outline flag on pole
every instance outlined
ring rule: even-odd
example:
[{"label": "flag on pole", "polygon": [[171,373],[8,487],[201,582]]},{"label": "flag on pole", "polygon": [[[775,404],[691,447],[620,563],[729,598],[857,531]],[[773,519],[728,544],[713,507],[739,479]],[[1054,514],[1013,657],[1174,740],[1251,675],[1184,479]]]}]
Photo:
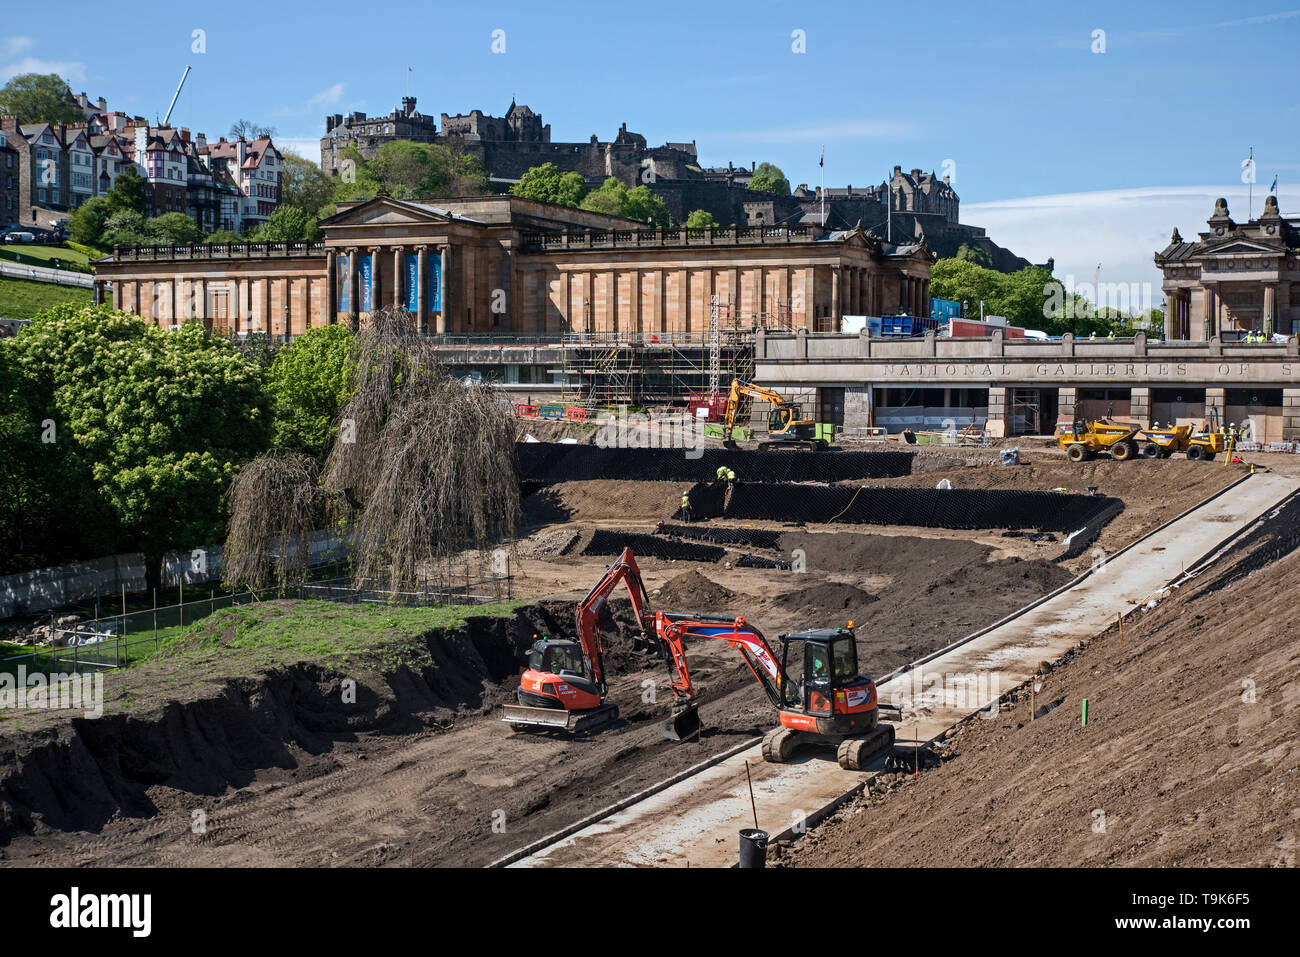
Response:
[{"label": "flag on pole", "polygon": [[821,150],[821,156],[819,160],[819,167],[824,168],[824,145]]},{"label": "flag on pole", "polygon": [[1278,182],[1278,176],[1276,173],[1274,179],[1270,188],[1270,193],[1276,193],[1277,186]]}]

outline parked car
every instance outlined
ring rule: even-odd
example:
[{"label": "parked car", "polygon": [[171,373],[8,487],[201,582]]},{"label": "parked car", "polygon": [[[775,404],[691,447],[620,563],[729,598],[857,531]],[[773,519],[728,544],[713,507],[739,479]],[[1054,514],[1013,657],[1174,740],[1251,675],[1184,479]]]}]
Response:
[{"label": "parked car", "polygon": [[5,234],[4,239],[5,243],[23,243],[28,244],[36,242],[36,235],[29,231],[14,230]]}]

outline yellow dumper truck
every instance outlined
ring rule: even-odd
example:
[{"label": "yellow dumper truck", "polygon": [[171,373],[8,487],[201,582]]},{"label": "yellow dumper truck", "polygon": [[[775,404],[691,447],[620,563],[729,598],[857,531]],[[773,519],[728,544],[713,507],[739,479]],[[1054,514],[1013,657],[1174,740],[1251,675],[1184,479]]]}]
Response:
[{"label": "yellow dumper truck", "polygon": [[1191,425],[1144,429],[1136,437],[1141,444],[1141,454],[1148,458],[1166,458],[1176,452],[1183,452],[1190,461],[1209,461],[1225,449],[1225,437],[1222,433],[1213,431],[1196,431]]}]

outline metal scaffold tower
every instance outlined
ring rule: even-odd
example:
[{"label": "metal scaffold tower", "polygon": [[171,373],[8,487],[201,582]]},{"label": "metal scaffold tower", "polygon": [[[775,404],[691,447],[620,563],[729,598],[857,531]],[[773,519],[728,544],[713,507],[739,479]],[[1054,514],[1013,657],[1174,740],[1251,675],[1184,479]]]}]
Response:
[{"label": "metal scaffold tower", "polygon": [[771,329],[786,328],[789,320],[789,306],[778,302],[770,313],[739,315],[735,307],[716,296],[710,296],[708,325],[706,330],[689,332],[587,332],[566,334],[562,341],[563,400],[591,407],[623,404],[641,406],[676,405],[701,394],[718,395],[734,376],[748,381],[754,374],[754,328],[761,326]]}]

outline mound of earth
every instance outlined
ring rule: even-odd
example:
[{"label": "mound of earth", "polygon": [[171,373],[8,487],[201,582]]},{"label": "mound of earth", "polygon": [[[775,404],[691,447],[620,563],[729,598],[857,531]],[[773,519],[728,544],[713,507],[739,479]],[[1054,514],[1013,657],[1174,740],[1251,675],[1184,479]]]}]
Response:
[{"label": "mound of earth", "polygon": [[677,576],[666,583],[655,597],[659,607],[671,610],[685,610],[700,611],[719,606],[727,606],[746,597],[711,580],[699,572],[692,570]]},{"label": "mound of earth", "polygon": [[837,622],[839,618],[854,619],[871,604],[880,600],[877,596],[851,584],[835,582],[823,582],[780,595],[776,603],[782,608],[807,620],[807,627],[828,627]]}]

